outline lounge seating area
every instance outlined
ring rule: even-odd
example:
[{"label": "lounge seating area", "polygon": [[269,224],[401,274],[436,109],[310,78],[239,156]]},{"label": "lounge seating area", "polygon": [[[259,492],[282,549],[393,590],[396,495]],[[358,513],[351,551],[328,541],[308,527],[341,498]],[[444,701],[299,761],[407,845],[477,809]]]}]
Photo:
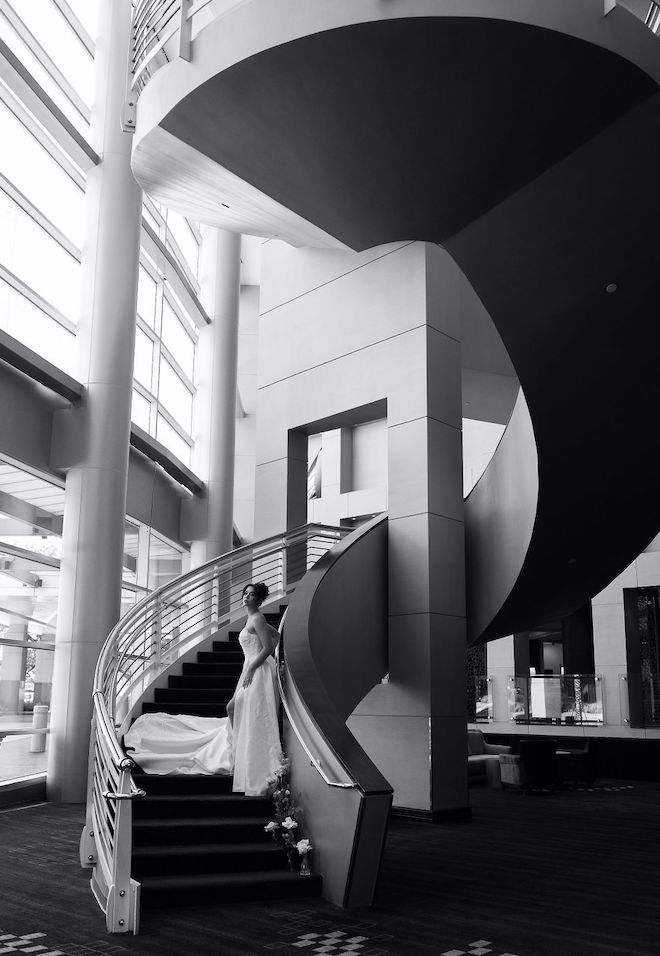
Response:
[{"label": "lounge seating area", "polygon": [[552,791],[561,788],[581,786],[592,787],[595,780],[595,763],[590,740],[585,740],[578,746],[547,737],[531,737],[521,739],[514,747],[486,742],[482,731],[471,729],[468,733],[468,782],[470,786],[480,784],[525,792],[537,790]]},{"label": "lounge seating area", "polygon": [[467,738],[468,754],[468,785],[485,784],[490,787],[499,787],[501,782],[500,765],[500,755],[511,755],[511,747],[506,745],[492,744],[486,742],[483,733],[478,730],[468,730]]}]

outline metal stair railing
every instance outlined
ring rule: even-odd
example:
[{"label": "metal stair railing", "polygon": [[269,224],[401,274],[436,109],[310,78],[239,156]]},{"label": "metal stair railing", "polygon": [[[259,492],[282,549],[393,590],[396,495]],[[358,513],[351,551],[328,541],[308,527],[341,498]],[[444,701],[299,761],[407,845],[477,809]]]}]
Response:
[{"label": "metal stair railing", "polygon": [[95,670],[86,823],[80,840],[80,865],[92,868],[91,888],[103,912],[110,933],[138,932],[140,884],[130,877],[132,841],[132,800],[144,796],[131,779],[134,763],[122,750],[121,735],[146,691],[169,667],[223,627],[243,615],[242,592],[248,581],[263,581],[270,588],[269,600],[285,596],[317,560],[349,533],[343,529],[311,524],[229,552],[174,580],[145,597],[120,620],[103,645]]},{"label": "metal stair railing", "polygon": [[[137,97],[158,69],[168,63],[174,57],[191,58],[191,37],[194,18],[209,5],[213,5],[203,18],[202,27],[212,19],[217,19],[232,9],[243,4],[246,0],[191,0],[133,0],[133,17],[130,55],[131,89]],[[638,16],[654,34],[660,35],[660,5],[654,0],[649,0],[647,14]],[[617,0],[606,0],[606,9],[610,9]]]}]

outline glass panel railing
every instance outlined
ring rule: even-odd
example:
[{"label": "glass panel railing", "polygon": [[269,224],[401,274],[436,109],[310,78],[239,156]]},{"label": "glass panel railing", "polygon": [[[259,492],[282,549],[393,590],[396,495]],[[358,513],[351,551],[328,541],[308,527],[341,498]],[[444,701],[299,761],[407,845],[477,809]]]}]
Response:
[{"label": "glass panel railing", "polygon": [[528,723],[529,717],[529,698],[528,677],[508,677],[507,684],[507,704],[509,720],[519,723]]},{"label": "glass panel railing", "polygon": [[599,675],[544,675],[525,677],[521,676],[509,677],[507,691],[509,719],[517,723],[528,724],[547,724],[563,726],[584,726],[603,725],[604,719],[602,688],[602,680]]},{"label": "glass panel railing", "polygon": [[468,718],[469,722],[484,723],[490,722],[494,719],[493,698],[493,678],[485,675],[476,675],[468,679]]}]

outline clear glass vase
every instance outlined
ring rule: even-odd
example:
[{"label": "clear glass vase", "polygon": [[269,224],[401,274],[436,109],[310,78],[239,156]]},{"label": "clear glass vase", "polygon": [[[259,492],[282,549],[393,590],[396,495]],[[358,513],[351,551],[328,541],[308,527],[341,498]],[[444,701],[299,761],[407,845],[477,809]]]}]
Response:
[{"label": "clear glass vase", "polygon": [[300,872],[300,877],[307,877],[311,875],[311,869],[309,861],[308,855],[309,854],[305,853],[301,855]]}]

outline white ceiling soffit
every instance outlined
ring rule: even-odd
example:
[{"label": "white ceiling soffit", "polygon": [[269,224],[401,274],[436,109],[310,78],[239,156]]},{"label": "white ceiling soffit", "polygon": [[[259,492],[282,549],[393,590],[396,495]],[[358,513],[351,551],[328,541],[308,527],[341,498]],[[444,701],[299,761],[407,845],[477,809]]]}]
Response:
[{"label": "white ceiling soffit", "polygon": [[163,129],[156,127],[136,145],[133,154],[133,171],[142,188],[154,199],[192,219],[237,233],[281,239],[292,245],[347,250],[347,246],[269,197]]}]

